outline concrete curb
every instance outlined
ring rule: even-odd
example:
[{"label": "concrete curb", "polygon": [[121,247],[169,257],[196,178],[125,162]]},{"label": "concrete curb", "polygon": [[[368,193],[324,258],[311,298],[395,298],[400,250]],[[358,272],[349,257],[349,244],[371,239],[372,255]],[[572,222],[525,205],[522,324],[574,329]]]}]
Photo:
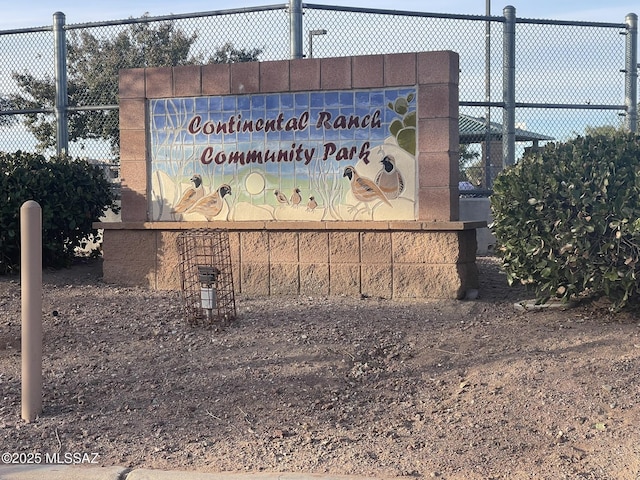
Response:
[{"label": "concrete curb", "polygon": [[130,469],[116,466],[112,467],[88,467],[65,465],[2,465],[0,469],[0,480],[142,480],[381,480],[390,479],[390,477],[372,477],[318,474],[290,473],[210,473],[179,471],[167,471],[144,469]]},{"label": "concrete curb", "polygon": [[59,465],[44,464],[40,465],[0,465],[0,480],[108,480],[125,480],[128,469],[116,466],[112,467],[88,467],[65,465]]},{"label": "concrete curb", "polygon": [[127,475],[126,480],[348,480],[374,480],[372,477],[364,477],[342,476],[319,474],[283,473],[206,473],[152,470],[138,469],[131,472]]}]

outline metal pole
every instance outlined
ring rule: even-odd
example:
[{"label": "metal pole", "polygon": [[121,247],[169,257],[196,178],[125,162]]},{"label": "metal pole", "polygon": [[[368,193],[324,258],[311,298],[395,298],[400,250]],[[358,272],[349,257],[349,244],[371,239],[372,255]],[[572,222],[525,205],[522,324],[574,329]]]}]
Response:
[{"label": "metal pole", "polygon": [[[491,69],[490,65],[491,27],[490,20],[487,20],[485,26],[485,100],[487,103],[485,114],[485,181],[486,189],[490,190],[492,186],[493,175],[491,163],[491,109],[489,105],[491,98]],[[491,4],[490,0],[486,0],[486,15],[488,18],[491,14]]]},{"label": "metal pole", "polygon": [[53,16],[54,21],[53,25],[55,48],[55,85],[56,91],[55,104],[54,108],[56,117],[56,149],[58,155],[65,155],[68,151],[68,120],[67,66],[66,61],[67,53],[66,44],[65,17],[64,13],[60,12],[56,12]]},{"label": "metal pole", "polygon": [[638,28],[638,18],[636,14],[630,13],[624,18],[627,25],[625,75],[625,95],[626,117],[626,126],[629,131],[635,133],[637,132],[637,79],[638,59],[637,50]]},{"label": "metal pole", "polygon": [[22,419],[28,422],[33,422],[42,411],[42,217],[40,205],[32,199],[23,204],[20,211],[21,245],[21,315],[22,321],[21,330],[22,380]]},{"label": "metal pole", "polygon": [[302,47],[303,40],[302,27],[302,0],[290,0],[289,6],[290,22],[290,51],[291,59],[298,59],[303,58]]},{"label": "metal pole", "polygon": [[516,14],[514,6],[506,6],[503,11],[505,20],[504,25],[503,54],[503,101],[504,105],[503,116],[503,136],[502,140],[503,150],[503,167],[515,164],[515,46],[516,36],[515,27]]},{"label": "metal pole", "polygon": [[313,58],[313,37],[319,35],[325,35],[327,34],[327,30],[323,29],[319,29],[317,30],[310,30],[308,34],[309,50],[309,54],[308,58]]}]

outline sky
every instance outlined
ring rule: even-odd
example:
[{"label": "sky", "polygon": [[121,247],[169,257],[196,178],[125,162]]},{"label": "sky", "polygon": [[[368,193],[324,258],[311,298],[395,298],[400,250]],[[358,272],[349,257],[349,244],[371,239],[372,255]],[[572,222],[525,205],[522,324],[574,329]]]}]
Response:
[{"label": "sky", "polygon": [[[147,13],[151,16],[156,16],[241,8],[288,3],[288,1],[230,0],[222,1],[198,0],[114,0],[97,2],[73,0],[28,0],[25,5],[21,1],[3,2],[0,18],[0,31],[51,25],[53,13],[60,11],[64,13],[68,24],[137,18]],[[623,23],[628,13],[640,14],[640,4],[636,1],[571,0],[567,1],[549,0],[516,0],[499,2],[494,0],[491,3],[491,14],[495,16],[501,15],[504,7],[510,5],[516,7],[516,17],[544,19],[589,21]],[[400,2],[389,0],[314,0],[308,3],[324,5],[336,5],[394,10],[480,15],[485,15],[487,0],[405,0]]]}]

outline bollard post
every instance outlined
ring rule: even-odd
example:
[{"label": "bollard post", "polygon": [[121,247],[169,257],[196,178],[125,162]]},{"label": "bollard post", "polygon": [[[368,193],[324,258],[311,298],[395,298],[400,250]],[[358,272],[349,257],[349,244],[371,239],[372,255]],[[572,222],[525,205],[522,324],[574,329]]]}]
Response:
[{"label": "bollard post", "polygon": [[21,294],[22,324],[21,328],[22,382],[22,419],[28,422],[33,422],[42,411],[42,217],[40,205],[32,199],[23,204],[20,211],[21,245]]}]

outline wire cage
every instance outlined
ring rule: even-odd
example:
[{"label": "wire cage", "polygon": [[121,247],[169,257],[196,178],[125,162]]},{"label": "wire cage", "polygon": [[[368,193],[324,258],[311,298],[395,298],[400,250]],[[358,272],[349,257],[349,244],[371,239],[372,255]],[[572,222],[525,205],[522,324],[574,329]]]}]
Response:
[{"label": "wire cage", "polygon": [[226,325],[236,319],[236,312],[233,279],[228,231],[223,229],[194,229],[179,233],[177,240],[177,246],[179,254],[179,266],[181,278],[181,289],[185,313],[188,322],[193,325]]}]

